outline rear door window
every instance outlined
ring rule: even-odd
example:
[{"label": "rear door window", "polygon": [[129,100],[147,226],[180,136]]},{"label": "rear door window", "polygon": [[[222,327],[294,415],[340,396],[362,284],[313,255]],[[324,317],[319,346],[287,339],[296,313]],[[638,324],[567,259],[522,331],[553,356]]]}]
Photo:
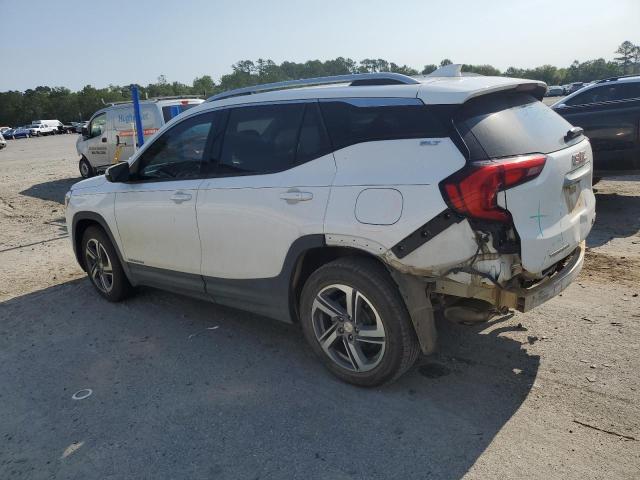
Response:
[{"label": "rear door window", "polygon": [[567,121],[541,102],[528,95],[519,93],[486,95],[467,101],[453,119],[464,142],[469,149],[471,160],[481,160],[533,153],[550,153],[567,147],[582,140],[581,135],[569,142],[565,142],[564,137],[572,127]]},{"label": "rear door window", "polygon": [[417,138],[435,138],[448,136],[446,127],[435,114],[428,109],[420,100],[400,98],[355,98],[336,101],[332,100],[324,100],[320,102],[322,112],[334,149],[338,149],[360,143],[372,141]]},{"label": "rear door window", "polygon": [[284,170],[295,166],[297,146],[305,104],[301,103],[258,105],[234,108],[230,110],[220,156],[217,169],[217,175],[265,174]]},{"label": "rear door window", "polygon": [[307,162],[331,152],[331,146],[326,132],[322,123],[320,112],[317,102],[306,103],[304,117],[300,131],[296,157],[296,164],[301,164]]}]

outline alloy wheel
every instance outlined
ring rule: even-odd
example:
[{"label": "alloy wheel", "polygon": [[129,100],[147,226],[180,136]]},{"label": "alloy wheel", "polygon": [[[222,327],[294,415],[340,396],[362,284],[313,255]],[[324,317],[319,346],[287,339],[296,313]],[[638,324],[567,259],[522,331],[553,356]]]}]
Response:
[{"label": "alloy wheel", "polygon": [[317,294],[312,306],[312,319],[313,329],[317,340],[327,356],[335,363],[346,370],[359,373],[369,371],[379,365],[384,355],[386,347],[386,333],[382,319],[373,305],[362,293],[353,287],[341,284],[334,284],[324,288]]},{"label": "alloy wheel", "polygon": [[113,269],[111,261],[104,246],[97,240],[92,238],[86,243],[85,256],[89,275],[92,281],[97,288],[104,293],[109,293],[113,288]]}]

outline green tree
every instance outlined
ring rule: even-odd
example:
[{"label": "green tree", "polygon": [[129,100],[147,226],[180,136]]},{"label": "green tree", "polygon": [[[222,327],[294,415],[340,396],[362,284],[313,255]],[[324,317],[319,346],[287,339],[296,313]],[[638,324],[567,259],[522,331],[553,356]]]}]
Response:
[{"label": "green tree", "polygon": [[205,76],[195,78],[192,83],[192,93],[196,95],[200,95],[205,98],[213,94],[215,90],[216,85],[212,78],[208,75],[203,75]]},{"label": "green tree", "polygon": [[425,64],[421,72],[424,75],[430,74],[438,68],[438,66],[434,64],[427,64],[426,66]]},{"label": "green tree", "polygon": [[628,74],[633,63],[635,57],[636,47],[632,42],[628,41],[624,41],[618,48],[615,53],[619,55],[613,59],[622,66],[623,73]]}]

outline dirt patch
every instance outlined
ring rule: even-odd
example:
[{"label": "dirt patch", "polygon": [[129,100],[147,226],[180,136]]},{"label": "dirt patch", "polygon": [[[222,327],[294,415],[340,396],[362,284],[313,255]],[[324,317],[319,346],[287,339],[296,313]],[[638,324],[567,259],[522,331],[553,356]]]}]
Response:
[{"label": "dirt patch", "polygon": [[581,276],[583,280],[586,279],[600,283],[620,283],[631,286],[640,286],[640,258],[631,256],[617,256],[593,250],[587,250],[585,257],[585,263]]}]

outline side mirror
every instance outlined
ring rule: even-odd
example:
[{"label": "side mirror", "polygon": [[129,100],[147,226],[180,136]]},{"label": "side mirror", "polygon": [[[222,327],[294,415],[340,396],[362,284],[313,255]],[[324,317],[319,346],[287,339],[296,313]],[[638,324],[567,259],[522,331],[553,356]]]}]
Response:
[{"label": "side mirror", "polygon": [[129,166],[128,162],[120,162],[108,168],[105,173],[105,177],[109,182],[116,183],[123,183],[129,180],[130,174]]},{"label": "side mirror", "polygon": [[84,138],[88,138],[89,136],[88,128],[86,127],[82,127],[81,132],[81,133]]}]

